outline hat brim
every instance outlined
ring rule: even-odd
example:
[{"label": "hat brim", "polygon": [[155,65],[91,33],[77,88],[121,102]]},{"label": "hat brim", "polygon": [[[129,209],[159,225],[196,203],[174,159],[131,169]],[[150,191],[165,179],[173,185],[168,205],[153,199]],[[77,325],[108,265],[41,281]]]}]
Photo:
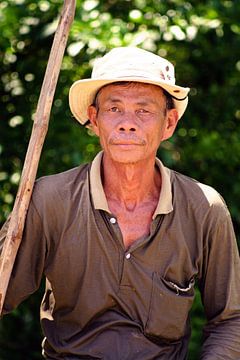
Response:
[{"label": "hat brim", "polygon": [[182,87],[175,85],[170,84],[163,81],[162,82],[151,79],[142,78],[134,77],[125,77],[127,78],[103,79],[84,79],[74,82],[70,89],[69,94],[69,103],[71,111],[75,118],[83,125],[88,121],[87,108],[93,103],[96,93],[104,86],[113,83],[121,81],[126,82],[137,82],[151,84],[156,85],[162,88],[168,92],[173,97],[174,105],[178,113],[179,119],[181,118],[186,109],[188,102],[188,94],[190,89],[186,87]]}]

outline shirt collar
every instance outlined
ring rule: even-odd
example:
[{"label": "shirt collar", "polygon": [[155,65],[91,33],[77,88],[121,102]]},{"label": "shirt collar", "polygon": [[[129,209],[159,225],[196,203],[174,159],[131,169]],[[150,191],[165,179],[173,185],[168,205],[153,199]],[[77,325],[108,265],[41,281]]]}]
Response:
[{"label": "shirt collar", "polygon": [[153,220],[157,215],[162,214],[167,214],[173,211],[172,196],[171,176],[171,172],[168,168],[163,165],[161,161],[157,158],[156,159],[156,164],[159,168],[159,169],[161,176],[161,189],[158,204],[153,215]]},{"label": "shirt collar", "polygon": [[96,209],[100,209],[105,211],[111,213],[109,209],[106,197],[104,192],[102,183],[101,178],[101,162],[103,154],[103,150],[97,154],[92,163],[90,171],[90,186],[94,207]]},{"label": "shirt collar", "polygon": [[[102,150],[101,152],[97,154],[92,163],[90,171],[90,186],[92,198],[93,200],[94,208],[99,210],[103,210],[109,213],[111,213],[110,209],[109,209],[106,197],[104,191],[101,179],[101,162],[103,154]],[[170,170],[164,166],[160,160],[156,157],[156,164],[158,167],[161,174],[161,178],[162,182],[160,194],[158,204],[153,215],[153,219],[160,214],[165,214],[169,213],[173,210],[172,199],[171,181]]]}]

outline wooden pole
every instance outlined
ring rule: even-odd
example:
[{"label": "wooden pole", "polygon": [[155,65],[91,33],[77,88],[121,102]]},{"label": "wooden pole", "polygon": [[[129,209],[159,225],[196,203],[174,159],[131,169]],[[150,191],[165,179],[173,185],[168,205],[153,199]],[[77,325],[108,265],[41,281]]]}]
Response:
[{"label": "wooden pole", "polygon": [[50,114],[54,95],[64,53],[70,28],[75,15],[76,0],[65,0],[56,32],[54,38],[46,70],[39,98],[36,112],[31,136],[25,160],[18,192],[15,201],[9,225],[0,260],[0,314],[2,313],[3,305],[6,294],[9,281],[16,256],[22,237],[25,220],[35,180],[42,148],[47,133]]}]

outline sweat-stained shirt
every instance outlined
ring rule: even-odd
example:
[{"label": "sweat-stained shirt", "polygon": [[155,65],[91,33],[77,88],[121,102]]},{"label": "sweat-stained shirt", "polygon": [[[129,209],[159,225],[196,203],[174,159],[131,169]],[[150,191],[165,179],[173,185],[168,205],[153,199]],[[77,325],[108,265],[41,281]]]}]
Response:
[{"label": "sweat-stained shirt", "polygon": [[[47,359],[151,360],[155,359],[176,360],[186,359],[187,350],[190,333],[189,314],[194,298],[194,284],[198,282],[207,319],[205,328],[201,359],[208,360],[221,360],[240,359],[240,264],[236,241],[228,209],[219,194],[212,188],[167,168],[156,158],[156,165],[161,173],[162,184],[158,206],[153,216],[149,236],[139,239],[126,250],[117,219],[109,210],[101,181],[101,152],[90,164],[83,165],[60,174],[44,177],[36,182],[27,217],[24,234],[11,277],[4,305],[4,313],[9,312],[39,287],[42,276],[46,275],[46,290],[41,306],[41,322],[45,338],[43,342],[43,355]],[[2,231],[1,239],[5,236],[6,226]]]}]

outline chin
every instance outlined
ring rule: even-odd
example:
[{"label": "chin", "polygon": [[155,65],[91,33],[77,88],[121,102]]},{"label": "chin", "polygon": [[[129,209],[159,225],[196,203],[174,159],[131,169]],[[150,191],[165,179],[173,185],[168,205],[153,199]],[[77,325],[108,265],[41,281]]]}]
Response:
[{"label": "chin", "polygon": [[145,160],[146,154],[145,155],[144,151],[135,151],[131,150],[127,151],[121,151],[117,150],[119,151],[113,151],[109,154],[112,161],[124,164],[132,164]]}]

